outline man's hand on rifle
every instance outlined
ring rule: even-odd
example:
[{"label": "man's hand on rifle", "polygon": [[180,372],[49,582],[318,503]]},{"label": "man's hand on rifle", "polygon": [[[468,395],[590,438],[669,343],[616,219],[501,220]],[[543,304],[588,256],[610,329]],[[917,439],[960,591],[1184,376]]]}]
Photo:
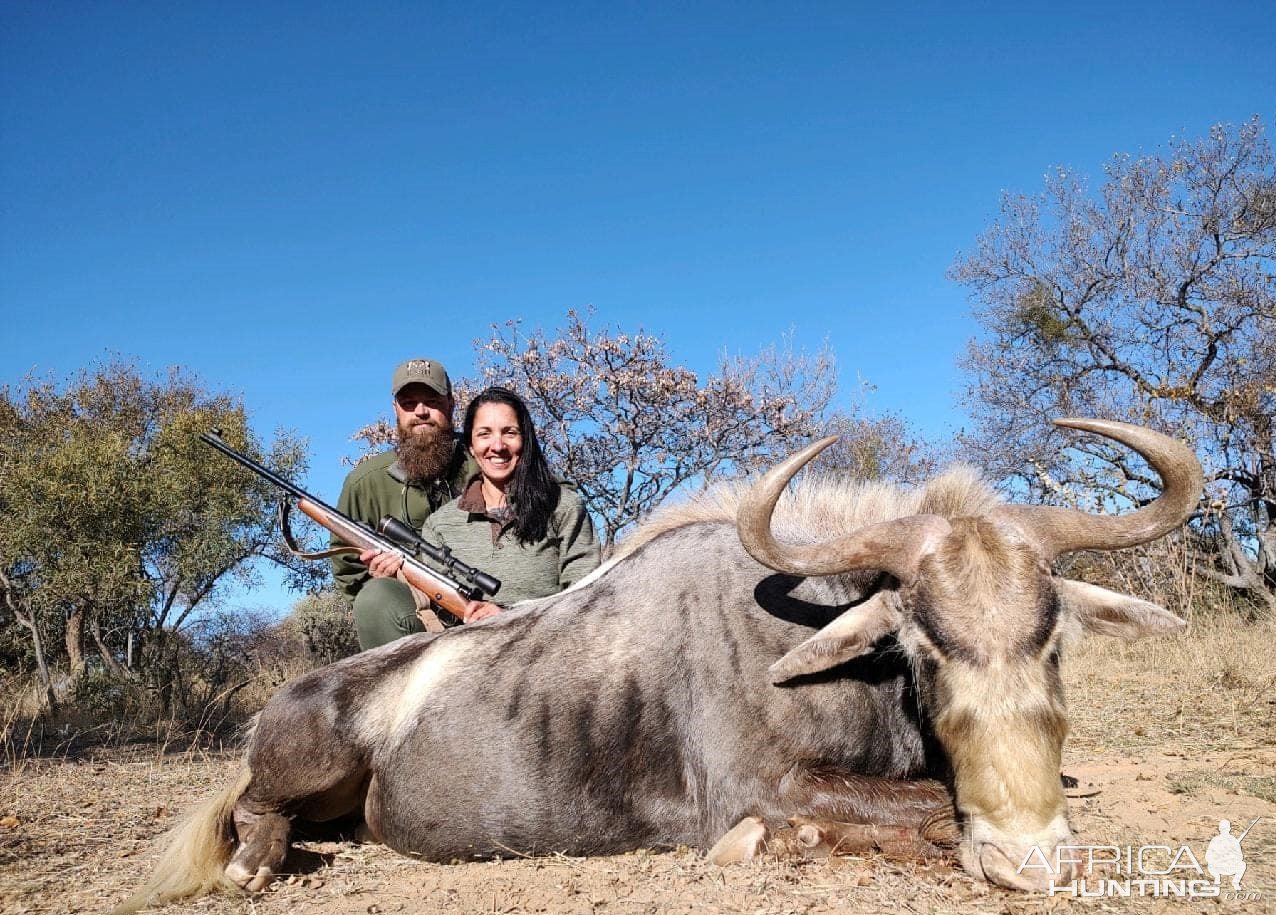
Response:
[{"label": "man's hand on rifle", "polygon": [[392,552],[373,549],[367,549],[360,553],[359,558],[367,567],[371,575],[375,578],[387,578],[396,576],[403,564],[403,559],[402,555]]}]

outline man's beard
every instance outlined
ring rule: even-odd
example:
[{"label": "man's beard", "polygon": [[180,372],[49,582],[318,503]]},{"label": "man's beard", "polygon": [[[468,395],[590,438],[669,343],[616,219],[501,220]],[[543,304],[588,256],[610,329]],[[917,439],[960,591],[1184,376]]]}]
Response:
[{"label": "man's beard", "polygon": [[455,443],[452,429],[426,424],[411,430],[399,426],[397,451],[398,459],[410,481],[429,481],[442,477],[454,453]]}]

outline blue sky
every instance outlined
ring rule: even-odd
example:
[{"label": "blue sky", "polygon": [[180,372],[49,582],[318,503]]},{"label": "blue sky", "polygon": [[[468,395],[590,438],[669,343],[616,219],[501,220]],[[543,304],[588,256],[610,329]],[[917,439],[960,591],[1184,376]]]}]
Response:
[{"label": "blue sky", "polygon": [[310,439],[313,491],[335,500],[352,431],[388,409],[388,374],[398,360],[422,354],[444,360],[456,376],[470,371],[472,341],[509,317],[551,328],[569,308],[596,307],[596,322],[660,334],[681,363],[708,372],[722,352],[752,353],[790,331],[807,350],[831,341],[849,392],[858,375],[878,386],[869,408],[900,413],[927,435],[944,439],[963,423],[956,359],[974,330],[965,293],[943,274],[994,216],[1002,189],[1036,191],[1050,165],[1071,165],[1096,176],[1112,153],[1160,150],[1169,137],[1276,112],[1276,20],[1271,3],[1110,3],[740,4],[4,2],[0,18],[0,385],[32,373],[62,377],[112,352],[135,358],[145,370],[185,365],[211,387],[241,394],[260,433],[287,426]]}]

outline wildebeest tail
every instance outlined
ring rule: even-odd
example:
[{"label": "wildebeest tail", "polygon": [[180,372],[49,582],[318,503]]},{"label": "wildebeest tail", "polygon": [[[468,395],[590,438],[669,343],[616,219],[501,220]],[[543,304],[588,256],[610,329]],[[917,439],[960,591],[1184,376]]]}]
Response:
[{"label": "wildebeest tail", "polygon": [[142,908],[218,891],[240,891],[225,875],[224,871],[234,849],[233,814],[234,806],[249,784],[252,772],[245,766],[234,782],[219,794],[188,813],[165,838],[165,849],[146,883],[112,911],[110,915],[128,915]]}]

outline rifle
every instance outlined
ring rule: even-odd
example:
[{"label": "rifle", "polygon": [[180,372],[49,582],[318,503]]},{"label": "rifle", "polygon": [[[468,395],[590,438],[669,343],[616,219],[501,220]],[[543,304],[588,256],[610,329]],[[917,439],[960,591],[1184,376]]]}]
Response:
[{"label": "rifle", "polygon": [[[446,547],[423,540],[407,525],[392,516],[383,517],[375,530],[345,515],[228,445],[221,437],[220,429],[200,434],[200,439],[233,460],[254,472],[284,492],[280,505],[280,526],[289,550],[301,558],[318,559],[344,553],[360,553],[368,548],[399,554],[404,560],[399,573],[407,583],[458,619],[464,621],[467,601],[483,600],[499,591],[501,581],[461,561]],[[289,497],[295,499],[299,510],[349,545],[311,553],[301,552],[293,539],[288,522]],[[422,554],[446,569],[446,573],[437,571],[417,558]]]}]

